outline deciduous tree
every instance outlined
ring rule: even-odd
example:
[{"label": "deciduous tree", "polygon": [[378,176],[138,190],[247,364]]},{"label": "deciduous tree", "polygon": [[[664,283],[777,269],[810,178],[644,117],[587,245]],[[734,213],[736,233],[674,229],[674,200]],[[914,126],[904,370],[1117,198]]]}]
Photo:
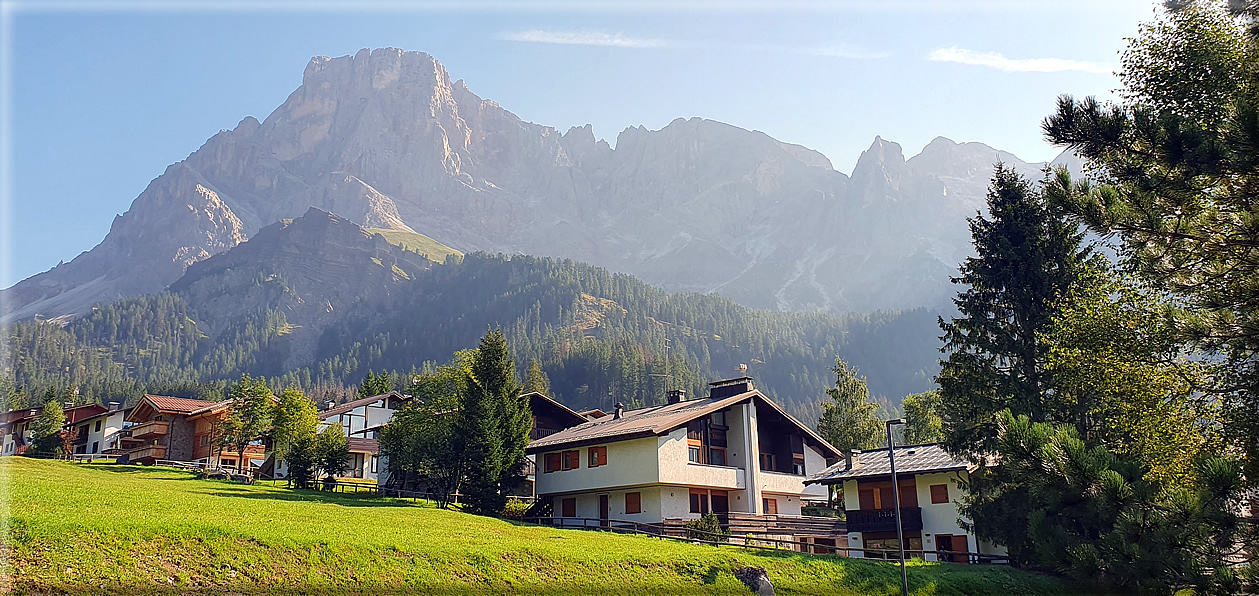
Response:
[{"label": "deciduous tree", "polygon": [[270,429],[273,409],[273,394],[263,378],[254,379],[247,375],[242,375],[241,380],[229,387],[228,394],[231,404],[227,416],[220,425],[222,429],[222,443],[234,449],[238,456],[238,471],[242,472],[247,469],[244,460],[244,453],[249,444],[257,439]]}]

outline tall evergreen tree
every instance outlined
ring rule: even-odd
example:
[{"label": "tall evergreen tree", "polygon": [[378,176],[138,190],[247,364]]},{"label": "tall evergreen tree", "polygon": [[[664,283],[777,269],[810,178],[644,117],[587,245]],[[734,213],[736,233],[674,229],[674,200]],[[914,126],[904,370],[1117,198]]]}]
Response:
[{"label": "tall evergreen tree", "polygon": [[394,386],[392,378],[387,372],[383,372],[378,375],[369,369],[368,373],[361,384],[358,393],[360,398],[367,397],[371,397],[383,394],[393,390]]},{"label": "tall evergreen tree", "polygon": [[1248,455],[1247,478],[1259,479],[1259,169],[1259,6],[1250,1],[1187,0],[1176,2],[1154,22],[1144,25],[1123,56],[1121,105],[1061,96],[1057,110],[1043,124],[1048,140],[1075,152],[1089,162],[1097,182],[1077,181],[1061,170],[1048,188],[1052,199],[1099,234],[1117,234],[1125,267],[1162,291],[1170,292],[1185,308],[1176,319],[1181,337],[1197,350],[1222,356],[1228,363],[1224,374],[1199,389],[1223,397],[1227,406],[1225,428],[1237,447]]},{"label": "tall evergreen tree", "polygon": [[515,369],[505,339],[500,331],[492,330],[483,337],[470,365],[470,370],[461,394],[458,433],[466,464],[465,494],[471,511],[487,515],[499,514],[506,502],[506,492],[518,478],[522,470],[530,425],[528,403],[520,394],[520,388],[515,379]]},{"label": "tall evergreen tree", "polygon": [[525,384],[523,390],[526,393],[535,392],[550,396],[550,380],[536,358],[531,360],[527,370]]},{"label": "tall evergreen tree", "polygon": [[837,357],[833,371],[836,375],[835,385],[825,391],[830,401],[823,402],[823,410],[817,426],[818,433],[841,452],[850,455],[852,451],[877,447],[884,442],[883,423],[877,416],[879,407],[870,401],[865,377],[860,376],[856,368]]},{"label": "tall evergreen tree", "polygon": [[1051,379],[1045,368],[1047,349],[1036,337],[1047,326],[1055,313],[1055,300],[1071,286],[1088,251],[1081,247],[1081,234],[1049,210],[1041,194],[1013,170],[998,163],[987,198],[989,215],[978,214],[968,220],[977,256],[966,258],[953,282],[965,287],[954,301],[960,316],[948,322],[940,319],[946,356],[939,377],[947,448],[957,453],[974,455],[992,448],[996,435],[995,413],[1007,409],[1041,423],[1052,419]]}]

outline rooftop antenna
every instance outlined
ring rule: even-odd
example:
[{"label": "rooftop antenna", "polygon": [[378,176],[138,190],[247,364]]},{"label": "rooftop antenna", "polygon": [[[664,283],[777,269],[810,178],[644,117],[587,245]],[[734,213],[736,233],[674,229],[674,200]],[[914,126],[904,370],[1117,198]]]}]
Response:
[{"label": "rooftop antenna", "polygon": [[649,374],[648,377],[659,377],[665,379],[664,384],[665,401],[667,404],[669,387],[672,376],[669,372],[669,356],[671,348],[671,341],[668,337],[664,338],[666,354],[665,355],[665,374]]},{"label": "rooftop antenna", "polygon": [[747,377],[748,366],[746,363],[742,363],[737,366],[737,369],[742,377]]}]

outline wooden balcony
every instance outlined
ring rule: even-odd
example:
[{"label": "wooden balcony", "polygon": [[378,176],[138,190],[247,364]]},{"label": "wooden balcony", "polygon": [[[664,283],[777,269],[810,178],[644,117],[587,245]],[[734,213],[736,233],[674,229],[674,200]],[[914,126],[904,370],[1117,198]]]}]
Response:
[{"label": "wooden balcony", "polygon": [[157,460],[166,458],[167,446],[154,444],[155,445],[147,445],[124,452],[130,463],[152,463]]},{"label": "wooden balcony", "polygon": [[[879,510],[859,510],[846,512],[848,530],[852,532],[895,532],[897,527],[895,509],[881,509]],[[901,508],[901,523],[903,531],[917,531],[923,528],[921,508]]]},{"label": "wooden balcony", "polygon": [[831,517],[785,515],[772,514],[760,515],[742,512],[729,512],[716,514],[722,526],[734,535],[739,536],[750,533],[759,534],[777,534],[797,536],[812,536],[823,537],[846,536],[848,529],[844,520]]},{"label": "wooden balcony", "polygon": [[164,436],[169,433],[169,422],[163,421],[149,421],[130,427],[130,436],[134,438],[143,439],[149,439]]}]

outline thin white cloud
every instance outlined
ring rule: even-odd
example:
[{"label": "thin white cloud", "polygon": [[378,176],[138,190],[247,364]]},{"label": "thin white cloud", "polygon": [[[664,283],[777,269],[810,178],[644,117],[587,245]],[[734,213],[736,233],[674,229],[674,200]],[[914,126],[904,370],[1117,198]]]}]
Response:
[{"label": "thin white cloud", "polygon": [[1072,71],[1105,74],[1109,74],[1116,69],[1116,65],[1054,58],[1013,59],[996,52],[984,52],[952,47],[933,50],[926,58],[933,61],[950,62],[987,67],[1008,72],[1061,72]]},{"label": "thin white cloud", "polygon": [[631,48],[652,48],[677,47],[678,43],[663,39],[630,37],[622,34],[597,30],[569,31],[551,31],[535,29],[511,33],[500,34],[499,39],[518,42],[612,47]]}]

